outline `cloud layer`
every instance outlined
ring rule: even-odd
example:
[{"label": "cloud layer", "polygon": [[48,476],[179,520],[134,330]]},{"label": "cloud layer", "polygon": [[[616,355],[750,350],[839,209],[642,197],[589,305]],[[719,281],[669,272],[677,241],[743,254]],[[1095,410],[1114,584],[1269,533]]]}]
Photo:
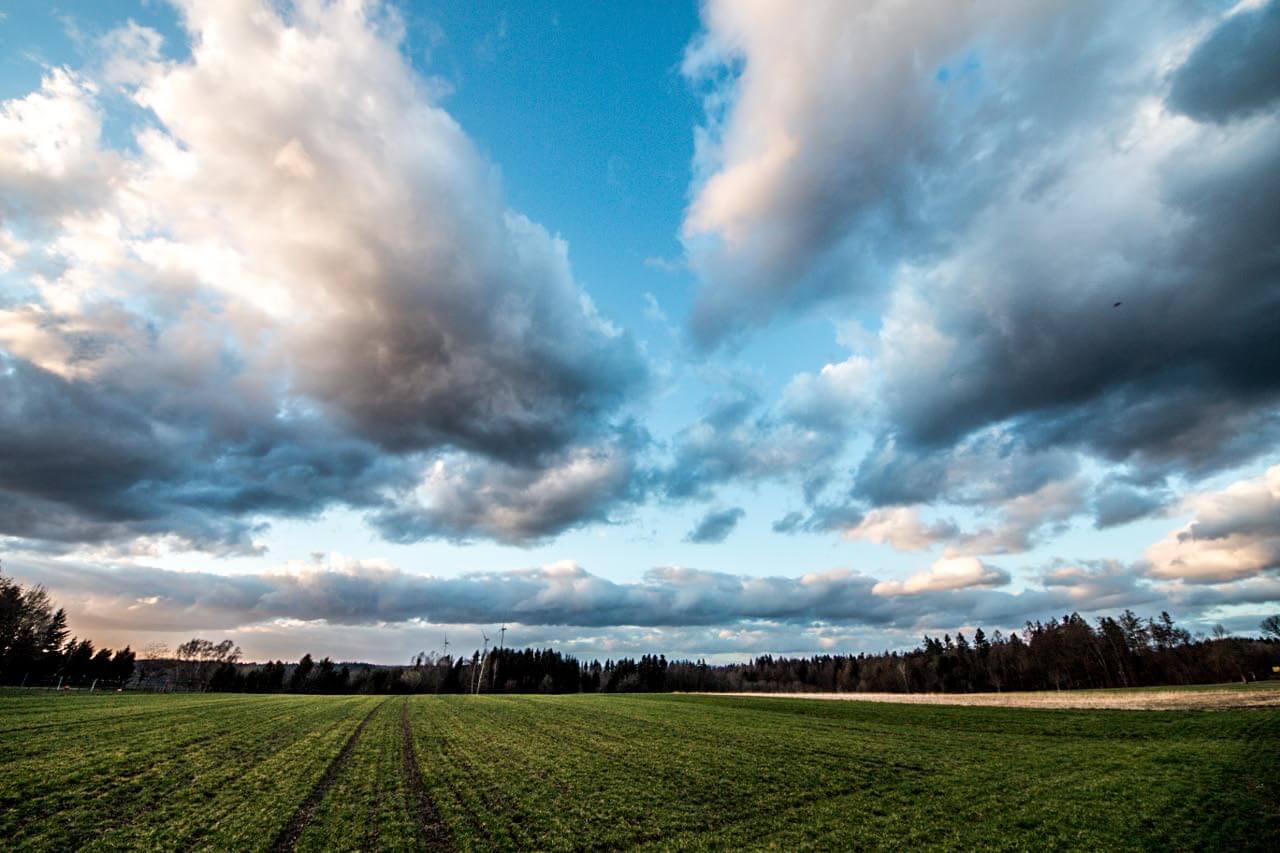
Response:
[{"label": "cloud layer", "polygon": [[11,570],[30,582],[39,582],[78,603],[78,615],[146,630],[228,629],[278,620],[322,621],[339,626],[416,621],[440,625],[515,623],[532,626],[639,627],[727,626],[756,622],[893,626],[907,629],[918,624],[963,624],[975,620],[1020,622],[1023,610],[1052,614],[1063,607],[1086,609],[1104,605],[1107,591],[1119,583],[1129,591],[1142,580],[1119,567],[1081,571],[1070,578],[1060,572],[1050,590],[1010,593],[986,589],[1007,583],[1008,574],[970,559],[945,560],[903,582],[883,581],[844,568],[792,577],[754,577],[680,567],[651,568],[640,581],[614,582],[567,561],[533,569],[442,577],[408,573],[379,562],[363,562],[334,557],[323,563],[292,564],[264,573],[226,575],[166,570],[126,564],[100,568],[63,560],[16,560]]},{"label": "cloud layer", "polygon": [[406,572],[384,563],[331,557],[257,573],[229,575],[166,570],[131,564],[92,566],[69,560],[28,557],[11,561],[6,568],[24,582],[46,584],[69,610],[79,629],[147,635],[222,631],[247,637],[283,634],[324,638],[323,626],[342,626],[344,631],[385,630],[390,638],[406,631],[426,631],[435,636],[452,628],[506,624],[520,626],[521,636],[548,638],[586,654],[659,647],[695,655],[844,648],[873,648],[876,641],[912,645],[921,633],[975,628],[1019,630],[1026,620],[1058,617],[1067,612],[1110,613],[1129,606],[1148,613],[1168,609],[1201,624],[1226,617],[1232,606],[1274,600],[1280,593],[1280,579],[1262,576],[1235,585],[1184,584],[1145,576],[1143,567],[1110,561],[1054,564],[1021,589],[1005,589],[1011,578],[1004,570],[971,558],[944,559],[902,580],[883,580],[843,568],[791,577],[755,577],[681,567],[655,567],[635,581],[612,581],[570,562],[512,571],[474,573],[445,577]]}]

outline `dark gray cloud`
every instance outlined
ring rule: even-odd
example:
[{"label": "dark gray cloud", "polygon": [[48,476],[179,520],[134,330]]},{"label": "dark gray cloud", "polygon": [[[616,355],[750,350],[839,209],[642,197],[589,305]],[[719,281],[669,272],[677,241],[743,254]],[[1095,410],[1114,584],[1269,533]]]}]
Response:
[{"label": "dark gray cloud", "polygon": [[[942,362],[913,338],[888,334],[886,401],[902,442],[923,447],[948,446],[983,425],[1004,422],[1032,448],[1073,446],[1106,459],[1156,471],[1206,473],[1247,460],[1274,442],[1280,376],[1280,270],[1275,261],[1275,234],[1260,223],[1280,217],[1280,122],[1273,119],[1208,150],[1191,138],[1155,161],[1142,160],[1145,175],[1103,190],[1089,167],[1035,202],[991,210],[973,231],[971,242],[950,261],[946,272],[915,282],[911,291],[923,301],[903,300],[903,316],[890,316],[891,327],[934,329],[954,352]],[[1069,244],[1050,231],[1086,214],[1093,218]],[[1119,264],[1082,260],[1077,246],[1089,245],[1092,256],[1125,259]],[[1085,189],[1099,193],[1081,205]]]},{"label": "dark gray cloud", "polygon": [[899,441],[893,434],[881,435],[859,464],[855,477],[853,495],[876,506],[921,503],[937,500],[963,505],[997,505],[1038,490],[1053,482],[1071,478],[1079,469],[1079,461],[1074,454],[1057,448],[1031,449],[1023,439],[1002,431],[984,431],[944,449],[921,448]]},{"label": "dark gray cloud", "polygon": [[618,626],[678,626],[726,624],[742,620],[887,620],[883,599],[870,594],[875,580],[844,571],[802,579],[745,577],[679,568],[653,569],[639,582],[620,583],[602,578],[570,563],[535,569],[444,578],[410,574],[381,566],[357,563],[295,567],[289,572],[229,576],[124,566],[102,569],[58,561],[12,560],[9,572],[67,593],[106,601],[97,606],[127,623],[158,628],[170,625],[234,626],[278,619],[322,620],[353,625],[419,619],[441,624],[470,624],[504,621],[535,625]]},{"label": "dark gray cloud", "polygon": [[1273,106],[1280,97],[1280,52],[1275,48],[1280,41],[1280,3],[1271,0],[1256,8],[1245,9],[1224,20],[1199,44],[1173,77],[1168,100],[1171,107],[1199,121],[1225,122],[1257,113]]},{"label": "dark gray cloud", "polygon": [[382,489],[408,486],[413,476],[369,443],[336,433],[322,421],[300,418],[293,422],[245,412],[244,419],[219,423],[199,416],[159,418],[156,409],[164,407],[164,393],[130,395],[87,382],[63,378],[23,361],[0,357],[0,535],[68,543],[126,542],[133,537],[173,537],[188,546],[212,550],[253,550],[254,516],[311,516],[332,503],[369,507],[383,502]]},{"label": "dark gray cloud", "polygon": [[697,544],[714,544],[723,542],[736,527],[745,514],[745,510],[739,506],[720,509],[711,509],[699,520],[686,536],[686,541]]},{"label": "dark gray cloud", "polygon": [[[444,578],[411,574],[382,566],[356,563],[294,567],[289,572],[237,575],[169,571],[135,566],[91,567],[60,561],[13,560],[9,570],[17,576],[71,596],[93,600],[92,608],[140,629],[176,627],[232,627],[280,619],[321,620],[344,625],[420,620],[441,624],[481,624],[504,621],[530,625],[621,626],[685,626],[730,625],[746,621],[819,622],[906,626],[922,619],[966,620],[974,609],[988,619],[1010,619],[1028,598],[980,589],[926,589],[906,595],[876,595],[876,579],[843,570],[792,578],[772,577],[759,578],[673,567],[650,570],[640,582],[618,583],[598,576],[570,563],[535,569]],[[1070,587],[1081,589],[1087,578]]]},{"label": "dark gray cloud", "polygon": [[[735,409],[733,419],[716,410],[678,436],[674,462],[662,481],[671,497],[710,496],[718,486],[730,481],[800,481],[806,506],[773,522],[775,533],[830,532],[913,551],[945,542],[958,553],[1016,553],[1028,550],[1063,530],[1088,504],[1087,484],[1077,452],[1051,446],[1036,448],[1015,432],[999,428],[979,431],[950,446],[935,448],[915,446],[883,433],[864,455],[849,484],[839,491],[831,464],[849,440],[853,430],[850,414],[861,410],[853,405],[843,415],[814,424],[804,416],[812,407],[796,408],[795,388],[806,385],[793,381],[781,402],[757,415],[751,407]],[[923,520],[915,506],[943,503],[974,510],[987,521],[966,532],[948,519]]]},{"label": "dark gray cloud", "polygon": [[1095,528],[1102,529],[1123,525],[1135,520],[1147,517],[1165,508],[1171,502],[1171,495],[1165,490],[1150,490],[1138,488],[1120,481],[1110,481],[1102,484],[1096,489],[1092,498],[1092,506]]}]

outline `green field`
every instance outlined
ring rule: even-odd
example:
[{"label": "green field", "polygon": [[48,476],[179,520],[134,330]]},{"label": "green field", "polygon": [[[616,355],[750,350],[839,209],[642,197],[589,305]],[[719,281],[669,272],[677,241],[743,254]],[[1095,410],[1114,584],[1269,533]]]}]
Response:
[{"label": "green field", "polygon": [[738,848],[921,848],[1280,849],[1280,709],[1161,712],[1030,710],[703,696],[341,697],[203,695],[59,695],[0,693],[0,836],[7,848],[401,849]]}]

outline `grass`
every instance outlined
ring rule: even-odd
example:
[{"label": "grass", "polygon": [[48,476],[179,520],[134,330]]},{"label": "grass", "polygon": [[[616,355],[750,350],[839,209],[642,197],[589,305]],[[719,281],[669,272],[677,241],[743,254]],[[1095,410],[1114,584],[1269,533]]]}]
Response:
[{"label": "grass", "polygon": [[[810,700],[703,696],[399,697],[202,696],[0,694],[0,836],[9,848],[178,848],[423,849],[446,839],[457,849],[716,848],[980,847],[986,849],[1280,849],[1280,708],[1252,708],[1212,711],[1081,711],[814,702]],[[405,755],[412,754],[423,791],[418,791]]]}]

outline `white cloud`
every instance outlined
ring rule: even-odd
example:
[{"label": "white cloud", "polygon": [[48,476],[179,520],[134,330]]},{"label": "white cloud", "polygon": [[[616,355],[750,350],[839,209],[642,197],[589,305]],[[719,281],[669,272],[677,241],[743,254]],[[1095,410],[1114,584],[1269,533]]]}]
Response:
[{"label": "white cloud", "polygon": [[862,540],[880,544],[887,544],[899,551],[913,551],[927,549],[958,534],[956,526],[948,522],[927,523],[921,518],[920,511],[914,507],[885,507],[874,509],[866,513],[857,524],[842,531],[844,538]]},{"label": "white cloud", "polygon": [[24,220],[32,229],[43,226],[67,211],[99,202],[118,165],[114,156],[100,149],[101,116],[95,101],[97,91],[93,83],[70,71],[58,68],[47,71],[38,90],[0,104],[0,218]]},{"label": "white cloud", "polygon": [[155,71],[155,67],[161,60],[163,37],[153,29],[139,25],[130,19],[126,24],[107,33],[98,43],[103,55],[102,79],[109,84],[128,87],[142,82]]},{"label": "white cloud", "polygon": [[854,355],[843,361],[824,365],[817,374],[802,373],[794,376],[783,390],[781,408],[786,416],[800,423],[827,428],[850,428],[861,417],[865,417],[872,406],[876,391],[874,366],[871,360],[862,356]]},{"label": "white cloud", "polygon": [[1010,578],[1007,572],[988,565],[973,557],[952,557],[938,560],[926,570],[915,574],[903,581],[881,581],[872,588],[873,594],[884,597],[917,595],[922,593],[955,590],[977,587],[999,586],[1008,583]]},{"label": "white cloud", "polygon": [[1177,579],[1192,583],[1223,583],[1252,577],[1280,568],[1280,466],[1274,466],[1258,477],[1235,482],[1221,491],[1196,494],[1184,499],[1183,507],[1195,515],[1191,522],[1148,548],[1145,554],[1151,565],[1150,575],[1163,579]]}]

